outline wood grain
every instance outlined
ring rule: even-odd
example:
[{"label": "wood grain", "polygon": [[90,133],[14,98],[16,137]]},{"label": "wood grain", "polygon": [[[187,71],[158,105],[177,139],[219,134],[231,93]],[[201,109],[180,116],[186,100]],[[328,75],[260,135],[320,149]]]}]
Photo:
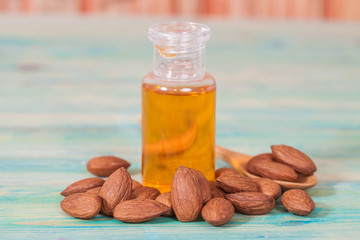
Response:
[{"label": "wood grain", "polygon": [[[358,236],[360,219],[360,180],[359,167],[360,146],[360,33],[358,24],[314,23],[243,22],[203,22],[210,25],[213,35],[207,47],[207,68],[217,79],[217,144],[251,155],[270,151],[270,145],[284,143],[299,148],[313,158],[318,167],[318,186],[307,191],[313,197],[317,207],[307,218],[288,214],[279,203],[270,214],[261,216],[247,216],[236,214],[228,224],[220,228],[213,228],[205,222],[180,223],[171,218],[159,218],[149,222],[135,225],[127,224],[101,216],[91,221],[73,219],[61,211],[59,204],[62,199],[59,192],[74,181],[91,176],[86,170],[86,162],[92,157],[102,155],[116,155],[131,162],[130,173],[140,181],[141,155],[140,151],[141,133],[137,121],[140,117],[140,85],[142,77],[152,68],[152,47],[146,36],[146,27],[156,19],[113,18],[23,17],[0,16],[0,239],[119,239],[183,239],[288,238],[343,239]],[[218,161],[218,167],[227,166]]]}]

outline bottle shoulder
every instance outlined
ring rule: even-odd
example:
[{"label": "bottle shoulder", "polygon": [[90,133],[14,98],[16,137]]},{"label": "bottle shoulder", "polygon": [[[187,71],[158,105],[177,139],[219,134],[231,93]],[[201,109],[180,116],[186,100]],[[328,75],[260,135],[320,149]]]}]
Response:
[{"label": "bottle shoulder", "polygon": [[202,78],[186,80],[187,79],[178,80],[158,78],[153,72],[149,72],[143,79],[143,84],[153,84],[163,86],[197,86],[208,85],[212,85],[215,87],[216,84],[215,79],[209,72],[205,72],[204,76]]},{"label": "bottle shoulder", "polygon": [[151,72],[144,77],[142,85],[143,89],[160,94],[183,95],[202,94],[214,91],[216,90],[216,85],[214,77],[209,73],[206,72],[202,78],[194,80],[188,81],[174,81],[165,79],[159,79]]}]

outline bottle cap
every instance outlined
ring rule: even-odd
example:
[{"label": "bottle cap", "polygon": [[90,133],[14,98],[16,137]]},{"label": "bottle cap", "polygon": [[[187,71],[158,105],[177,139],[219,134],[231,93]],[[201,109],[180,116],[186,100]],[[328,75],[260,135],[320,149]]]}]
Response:
[{"label": "bottle cap", "polygon": [[156,24],[149,27],[148,36],[151,41],[154,42],[155,47],[161,49],[166,50],[167,54],[171,57],[171,52],[179,53],[190,51],[195,51],[205,47],[205,43],[209,40],[210,36],[210,28],[207,26],[202,24],[191,22],[169,22],[171,23]]}]

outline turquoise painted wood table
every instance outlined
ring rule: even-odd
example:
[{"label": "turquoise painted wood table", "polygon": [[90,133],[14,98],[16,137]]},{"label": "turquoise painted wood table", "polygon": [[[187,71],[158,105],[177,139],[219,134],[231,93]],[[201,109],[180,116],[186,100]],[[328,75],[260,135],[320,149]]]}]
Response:
[{"label": "turquoise painted wood table", "polygon": [[[0,239],[230,239],[235,238],[358,239],[360,234],[360,45],[360,25],[350,23],[294,22],[230,21],[203,21],[212,28],[212,38],[207,47],[207,69],[217,78],[217,119],[216,140],[218,144],[249,154],[268,152],[270,145],[284,143],[297,147],[312,156],[318,167],[318,185],[308,191],[316,203],[316,210],[307,217],[296,216],[285,211],[279,202],[271,213],[263,216],[248,216],[237,214],[226,226],[215,228],[204,222],[181,223],[169,218],[160,218],[141,224],[126,224],[100,215],[93,220],[79,220],[68,216],[61,211],[59,203],[62,199],[59,192],[74,181],[91,176],[86,170],[86,163],[91,157],[106,154],[115,154],[131,161],[130,173],[140,181],[140,150],[141,136],[138,121],[140,117],[140,86],[142,77],[152,69],[152,46],[146,37],[147,26],[165,19],[141,19],[106,17],[28,17],[0,16]],[[227,166],[223,162],[217,161],[217,166]]]}]

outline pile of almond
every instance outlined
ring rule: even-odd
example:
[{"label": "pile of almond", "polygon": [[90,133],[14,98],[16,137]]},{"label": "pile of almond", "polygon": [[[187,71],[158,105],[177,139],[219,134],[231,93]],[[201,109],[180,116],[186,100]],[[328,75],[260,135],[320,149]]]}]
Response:
[{"label": "pile of almond", "polygon": [[314,163],[307,155],[300,151],[290,146],[284,145],[273,145],[271,147],[272,153],[266,153],[257,155],[252,158],[247,164],[247,170],[251,173],[255,175],[272,179],[277,180],[295,182],[298,180],[299,176],[303,175],[307,176],[311,175],[316,171],[316,167]]},{"label": "pile of almond", "polygon": [[[179,221],[188,222],[202,219],[215,226],[223,225],[230,221],[235,211],[242,214],[253,215],[266,214],[274,209],[276,200],[281,196],[281,186],[270,179],[295,180],[292,172],[287,169],[292,169],[294,173],[311,174],[316,170],[315,164],[306,155],[295,149],[287,146],[278,148],[278,146],[272,146],[273,154],[258,155],[249,161],[248,170],[258,175],[266,177],[253,179],[243,176],[234,169],[228,168],[221,168],[216,171],[216,182],[208,181],[200,171],[182,166],[177,169],[172,182],[171,192],[161,193],[155,188],[142,186],[139,182],[133,180],[126,170],[131,164],[120,158],[109,156],[98,157],[90,160],[87,165],[88,171],[98,176],[109,177],[105,180],[98,177],[89,178],[78,181],[67,187],[61,194],[65,197],[60,204],[63,211],[76,218],[89,219],[100,213],[123,222],[132,223],[138,223],[150,220],[161,216],[170,217],[176,217]],[[315,209],[315,204],[309,195],[302,190],[294,189],[284,192],[281,201],[287,210],[295,214],[304,216],[309,214]],[[292,159],[295,152],[296,160]]]}]

